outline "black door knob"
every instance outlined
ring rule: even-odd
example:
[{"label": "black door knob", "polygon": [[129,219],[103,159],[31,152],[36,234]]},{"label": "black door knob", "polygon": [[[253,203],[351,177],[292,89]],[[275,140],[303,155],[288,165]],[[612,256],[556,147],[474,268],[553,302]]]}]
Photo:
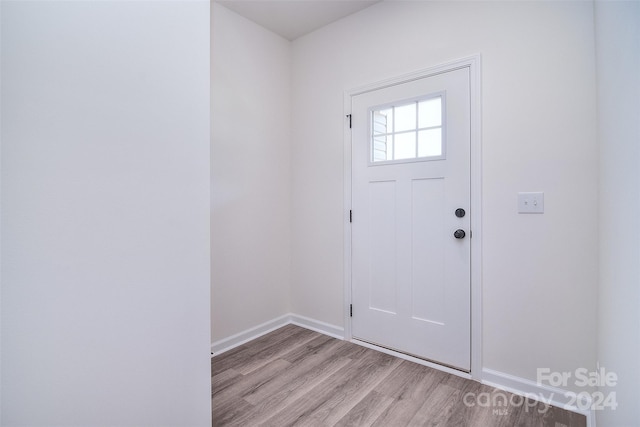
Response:
[{"label": "black door knob", "polygon": [[464,217],[466,213],[464,209],[460,208],[459,208],[455,210],[455,216],[459,218],[463,218]]},{"label": "black door knob", "polygon": [[463,239],[466,235],[465,231],[461,229],[457,229],[454,233],[454,237],[457,239]]}]

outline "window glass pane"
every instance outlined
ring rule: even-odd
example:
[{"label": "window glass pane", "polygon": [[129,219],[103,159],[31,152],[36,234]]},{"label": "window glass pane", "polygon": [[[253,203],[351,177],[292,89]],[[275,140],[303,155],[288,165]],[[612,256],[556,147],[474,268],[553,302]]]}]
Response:
[{"label": "window glass pane", "polygon": [[433,127],[437,126],[441,126],[442,120],[442,110],[441,97],[439,97],[419,102],[419,108],[418,106],[419,116],[419,128]]},{"label": "window glass pane", "polygon": [[393,109],[388,109],[386,110],[372,111],[372,117],[373,133],[374,135],[379,134],[392,133],[393,113]]},{"label": "window glass pane", "polygon": [[425,157],[442,156],[442,133],[441,128],[437,128],[421,131],[419,131],[418,140],[418,157]]},{"label": "window glass pane", "polygon": [[397,134],[395,135],[394,160],[416,158],[416,132],[406,132],[408,133]]},{"label": "window glass pane", "polygon": [[395,127],[394,132],[399,132],[416,129],[416,103],[413,103],[406,105],[395,108]]},{"label": "window glass pane", "polygon": [[373,162],[380,161],[393,160],[392,155],[393,151],[393,147],[392,143],[393,137],[392,135],[376,135],[373,137],[372,158]]}]

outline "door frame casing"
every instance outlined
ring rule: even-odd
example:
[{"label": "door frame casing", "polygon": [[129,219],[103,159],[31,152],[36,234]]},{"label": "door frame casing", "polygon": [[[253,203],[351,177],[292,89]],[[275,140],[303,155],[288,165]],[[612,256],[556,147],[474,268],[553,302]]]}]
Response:
[{"label": "door frame casing", "polygon": [[[428,366],[464,377],[481,380],[482,370],[482,254],[482,172],[481,129],[481,55],[475,55],[396,77],[358,87],[344,92],[344,112],[346,120],[344,135],[344,261],[344,336],[345,340],[381,350]],[[471,369],[470,374],[369,344],[354,339],[352,335],[350,308],[352,301],[352,233],[350,212],[352,208],[352,133],[349,125],[352,119],[351,114],[352,97],[368,92],[452,71],[461,68],[469,68],[470,82],[470,167],[471,193],[470,210],[471,250],[470,281],[471,303]],[[357,211],[353,217],[357,222]]]}]

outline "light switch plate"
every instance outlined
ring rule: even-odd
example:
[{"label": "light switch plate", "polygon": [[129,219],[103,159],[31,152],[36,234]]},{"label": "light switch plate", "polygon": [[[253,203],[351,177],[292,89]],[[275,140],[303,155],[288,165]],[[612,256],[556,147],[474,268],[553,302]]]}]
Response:
[{"label": "light switch plate", "polygon": [[544,213],[544,192],[519,192],[518,195],[518,213]]}]

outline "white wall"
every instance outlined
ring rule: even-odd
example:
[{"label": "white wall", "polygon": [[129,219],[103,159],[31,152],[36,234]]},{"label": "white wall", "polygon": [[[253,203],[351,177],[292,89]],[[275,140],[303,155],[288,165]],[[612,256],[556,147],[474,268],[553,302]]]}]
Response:
[{"label": "white wall", "polygon": [[212,280],[212,341],[217,341],[288,313],[290,309],[290,201],[291,185],[290,162],[290,42],[213,2],[212,15],[213,38],[212,51],[212,250],[211,256]]},{"label": "white wall", "polygon": [[[482,53],[483,177],[483,367],[535,381],[537,367],[547,367],[555,371],[572,371],[579,367],[595,369],[598,216],[594,38],[592,4],[580,2],[383,2],[299,39],[293,42],[292,200],[293,204],[292,255],[292,312],[334,324],[343,325],[343,217],[346,208],[343,204],[343,90],[478,53]],[[516,210],[517,191],[545,191],[545,213],[541,215],[517,215]]]},{"label": "white wall", "polygon": [[2,425],[57,426],[210,426],[209,279],[209,2],[2,2],[2,335]]},{"label": "white wall", "polygon": [[598,356],[601,366],[618,375],[618,384],[600,389],[606,394],[615,393],[619,406],[614,410],[598,411],[598,426],[625,426],[636,425],[640,419],[640,408],[638,404],[638,387],[640,380],[640,262],[640,2],[600,2],[595,4],[598,93],[598,134],[600,146],[600,266]]}]

